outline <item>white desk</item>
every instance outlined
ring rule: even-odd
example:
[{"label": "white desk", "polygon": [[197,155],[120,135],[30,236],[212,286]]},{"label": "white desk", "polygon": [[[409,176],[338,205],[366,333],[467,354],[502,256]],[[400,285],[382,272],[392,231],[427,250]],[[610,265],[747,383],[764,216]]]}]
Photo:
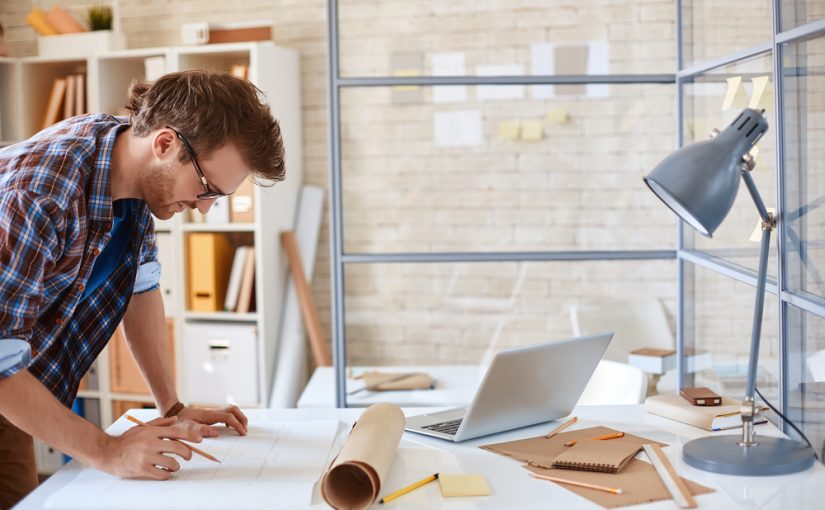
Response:
[{"label": "white desk", "polygon": [[[485,475],[492,491],[492,496],[475,498],[442,498],[436,484],[430,484],[393,502],[393,508],[399,510],[440,509],[453,510],[486,509],[545,509],[550,508],[577,509],[599,509],[596,505],[553,483],[531,479],[519,463],[509,458],[479,449],[479,445],[534,436],[555,427],[558,422],[518,430],[456,444],[405,432],[397,456],[382,490],[384,495],[436,471]],[[574,428],[605,425],[667,443],[672,446],[665,449],[678,472],[689,479],[716,489],[715,493],[696,497],[701,509],[755,508],[773,510],[821,509],[825,500],[825,466],[819,463],[807,471],[798,474],[779,477],[736,477],[706,473],[685,465],[680,458],[681,445],[687,440],[707,434],[702,430],[644,413],[641,405],[580,407],[573,413],[580,418]],[[352,423],[363,410],[359,409],[288,409],[284,410],[246,410],[250,419],[298,420],[317,419],[338,419]],[[73,460],[50,478],[16,508],[20,510],[42,509],[49,495],[71,482],[83,466]],[[647,510],[672,510],[677,508],[671,500],[643,506]],[[756,428],[761,434],[779,433],[773,426],[763,425]],[[151,419],[154,411],[141,410],[132,412],[141,419]],[[417,414],[424,409],[406,409],[407,414]],[[440,459],[441,465],[431,464],[433,458]],[[325,508],[322,503],[311,508]],[[262,509],[269,502],[261,501]],[[425,463],[415,459],[430,459]]]},{"label": "white desk", "polygon": [[[481,380],[485,368],[479,365],[442,365],[438,366],[401,366],[355,367],[355,373],[359,374],[369,370],[379,370],[383,372],[401,373],[410,372],[425,372],[435,379],[434,389],[402,391],[362,391],[347,396],[347,406],[352,407],[365,407],[380,402],[390,402],[405,407],[464,407],[469,405]],[[318,367],[314,372],[297,403],[297,408],[335,408],[335,383],[333,367]],[[363,388],[363,381],[347,378],[347,392]]]}]

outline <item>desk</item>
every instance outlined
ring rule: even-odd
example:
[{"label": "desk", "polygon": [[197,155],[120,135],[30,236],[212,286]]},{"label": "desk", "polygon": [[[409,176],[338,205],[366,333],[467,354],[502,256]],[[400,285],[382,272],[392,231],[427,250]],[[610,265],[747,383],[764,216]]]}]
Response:
[{"label": "desk", "polygon": [[[554,428],[559,422],[540,425],[456,444],[406,432],[400,445],[401,449],[389,473],[382,495],[440,469],[454,473],[459,472],[485,475],[492,491],[492,496],[477,498],[442,498],[436,484],[430,484],[393,502],[393,510],[444,509],[448,510],[491,509],[545,509],[549,508],[580,509],[599,509],[596,505],[553,483],[531,479],[517,461],[478,448],[479,445],[534,436]],[[798,474],[779,477],[734,477],[703,472],[685,465],[680,458],[681,445],[688,440],[708,434],[700,429],[644,413],[642,405],[628,406],[598,406],[577,408],[574,414],[580,417],[575,429],[601,424],[671,444],[665,450],[679,473],[687,478],[716,489],[715,493],[697,497],[700,509],[755,508],[773,510],[820,509],[825,498],[825,466],[819,463],[809,470]],[[352,423],[361,414],[361,409],[301,409],[261,410],[245,411],[251,419],[297,420],[320,419],[336,419]],[[83,466],[73,460],[61,469],[15,508],[22,510],[42,509],[49,495],[70,483]],[[439,455],[443,462],[442,466],[416,465],[411,452]],[[644,510],[673,510],[677,508],[671,500],[643,506]],[[779,434],[772,425],[759,425],[756,430],[761,434]],[[155,413],[149,409],[132,412],[141,419],[151,419]],[[428,411],[420,409],[404,409],[408,415]],[[112,428],[125,425],[122,418]],[[322,503],[311,508],[326,508]],[[268,502],[260,502],[263,508]]]},{"label": "desk", "polygon": [[[485,367],[477,365],[405,366],[354,367],[355,375],[370,370],[379,370],[383,372],[403,373],[408,372],[425,372],[435,379],[435,388],[430,390],[390,391],[363,391],[347,396],[348,407],[365,407],[380,402],[391,402],[404,407],[467,407],[472,399],[484,373]],[[335,408],[335,380],[333,367],[317,367],[297,403],[297,408]],[[347,392],[363,387],[362,381],[347,378]]]}]

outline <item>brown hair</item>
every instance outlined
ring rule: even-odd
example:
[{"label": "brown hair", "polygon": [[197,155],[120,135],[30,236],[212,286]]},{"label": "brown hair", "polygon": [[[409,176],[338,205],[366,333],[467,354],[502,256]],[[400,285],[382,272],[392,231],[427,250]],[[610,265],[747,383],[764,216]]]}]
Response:
[{"label": "brown hair", "polygon": [[[166,74],[153,83],[135,81],[131,84],[126,109],[130,111],[130,122],[135,136],[146,136],[152,131],[168,125],[183,133],[197,155],[206,157],[214,150],[234,141],[255,176],[274,181],[282,181],[285,176],[284,150],[279,123],[273,118],[262,91],[250,82],[222,72],[192,70]],[[186,151],[180,151],[181,162],[187,161]]]}]

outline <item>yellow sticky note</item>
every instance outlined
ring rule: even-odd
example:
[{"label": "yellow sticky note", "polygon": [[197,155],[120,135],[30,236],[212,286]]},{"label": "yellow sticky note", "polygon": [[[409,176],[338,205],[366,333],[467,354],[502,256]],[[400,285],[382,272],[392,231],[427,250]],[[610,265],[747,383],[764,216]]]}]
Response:
[{"label": "yellow sticky note", "polygon": [[569,119],[569,114],[566,110],[559,108],[555,108],[548,111],[546,117],[547,121],[553,124],[562,124],[566,123]]},{"label": "yellow sticky note", "polygon": [[451,475],[439,474],[439,483],[442,494],[445,497],[485,496],[491,494],[484,475]]},{"label": "yellow sticky note", "polygon": [[734,76],[726,79],[727,83],[727,88],[725,96],[723,100],[722,106],[721,110],[723,111],[728,109],[732,107],[735,98],[740,86],[742,80],[741,76]]},{"label": "yellow sticky note", "polygon": [[[400,69],[394,71],[393,74],[394,77],[417,77],[421,75],[420,71],[416,69]],[[393,86],[393,90],[415,90],[419,88],[418,86],[414,85],[399,85],[397,86]]]},{"label": "yellow sticky note", "polygon": [[[762,232],[762,224],[761,219],[758,220],[753,232],[752,233],[749,238],[749,241],[754,242],[761,242]],[[775,215],[777,209],[773,208],[767,208],[768,213]]]},{"label": "yellow sticky note", "polygon": [[519,121],[503,121],[499,126],[498,135],[499,133],[499,138],[506,140],[514,140],[518,138],[521,130],[521,126]]},{"label": "yellow sticky note", "polygon": [[766,88],[769,78],[768,76],[764,76],[760,77],[756,77],[751,80],[753,84],[753,90],[748,107],[752,109],[758,109],[761,100]]},{"label": "yellow sticky note", "polygon": [[534,141],[541,140],[543,136],[543,129],[540,121],[533,121],[524,121],[522,125],[521,138],[528,141]]}]

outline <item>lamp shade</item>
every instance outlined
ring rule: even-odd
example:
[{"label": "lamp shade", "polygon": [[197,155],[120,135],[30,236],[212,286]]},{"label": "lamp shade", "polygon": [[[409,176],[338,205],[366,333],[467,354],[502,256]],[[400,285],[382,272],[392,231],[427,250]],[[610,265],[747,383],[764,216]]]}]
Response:
[{"label": "lamp shade", "polygon": [[660,162],[644,179],[649,188],[682,219],[705,236],[710,237],[729,212],[735,199],[739,183],[739,175],[742,158],[768,129],[768,124],[760,111],[745,108],[727,128],[712,139],[700,142],[681,148]]}]

